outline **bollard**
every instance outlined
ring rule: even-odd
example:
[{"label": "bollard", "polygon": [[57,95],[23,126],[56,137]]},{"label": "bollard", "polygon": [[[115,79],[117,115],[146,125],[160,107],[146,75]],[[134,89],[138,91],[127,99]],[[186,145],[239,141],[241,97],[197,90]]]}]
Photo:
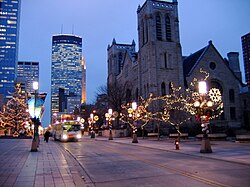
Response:
[{"label": "bollard", "polygon": [[176,150],[179,150],[179,142],[176,138],[175,142]]}]

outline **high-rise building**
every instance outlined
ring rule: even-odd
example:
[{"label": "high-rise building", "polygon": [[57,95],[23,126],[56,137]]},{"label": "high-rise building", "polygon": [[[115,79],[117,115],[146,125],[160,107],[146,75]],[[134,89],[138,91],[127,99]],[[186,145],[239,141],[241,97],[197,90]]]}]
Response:
[{"label": "high-rise building", "polygon": [[[67,34],[61,34],[59,35],[54,35],[52,39],[52,56],[51,79],[51,114],[61,112],[74,112],[72,111],[68,111],[67,108],[73,108],[76,106],[70,106],[67,102],[68,97],[74,96],[74,101],[73,104],[77,103],[75,100],[78,100],[79,107],[82,99],[82,80],[83,76],[82,57],[82,38],[78,36]],[[59,90],[64,90],[63,97],[59,97]],[[64,97],[66,99],[60,99]],[[65,107],[58,107],[63,106]]]},{"label": "high-rise building", "polygon": [[0,0],[0,93],[4,98],[5,102],[12,97],[9,93],[14,93],[14,88],[16,77],[17,64],[18,54],[18,45],[19,27],[20,5],[20,0]]},{"label": "high-rise building", "polygon": [[82,103],[86,103],[86,63],[85,62],[84,57],[82,57]]},{"label": "high-rise building", "polygon": [[248,87],[250,87],[250,33],[247,34],[241,37],[242,43],[243,57],[244,63],[245,75],[245,79],[247,83]]},{"label": "high-rise building", "polygon": [[17,72],[17,82],[18,82],[24,85],[24,89],[26,93],[33,92],[34,92],[33,87],[33,82],[35,81],[39,82],[39,62],[23,61],[18,61]]}]

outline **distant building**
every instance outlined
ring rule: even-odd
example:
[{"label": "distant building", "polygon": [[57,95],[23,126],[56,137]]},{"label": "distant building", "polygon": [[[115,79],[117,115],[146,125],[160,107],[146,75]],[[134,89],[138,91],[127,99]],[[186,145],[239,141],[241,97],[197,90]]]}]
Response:
[{"label": "distant building", "polygon": [[[67,34],[61,34],[59,35],[54,35],[52,39],[52,57],[51,80],[51,114],[61,112],[67,112],[67,108],[73,108],[77,105],[80,106],[82,98],[82,80],[83,76],[82,57],[82,38],[78,36]],[[70,102],[75,106],[69,106],[69,103],[67,103],[67,97],[73,95],[77,98],[74,102]]]},{"label": "distant building", "polygon": [[17,82],[21,83],[24,86],[22,86],[26,93],[34,92],[33,87],[33,82],[35,81],[39,82],[39,62],[24,61],[20,61],[18,62],[17,71]]},{"label": "distant building", "polygon": [[14,87],[16,79],[17,62],[18,56],[18,38],[19,38],[20,6],[21,0],[0,0],[0,94],[4,99],[4,103],[12,97],[8,92],[13,93],[14,91]]},{"label": "distant building", "polygon": [[247,34],[241,37],[242,43],[243,58],[244,62],[245,75],[245,79],[247,83],[248,87],[250,87],[250,33]]},{"label": "distant building", "polygon": [[86,103],[86,63],[85,62],[84,57],[82,57],[82,103]]},{"label": "distant building", "polygon": [[180,42],[179,31],[178,4],[177,0],[170,1],[148,0],[142,5],[137,8],[137,15],[139,47],[138,52],[135,51],[135,44],[134,40],[131,44],[118,44],[114,38],[112,44],[108,46],[107,50],[108,62],[108,84],[111,85],[117,83],[124,88],[125,102],[138,101],[138,97],[148,98],[150,93],[156,96],[166,95],[172,93],[172,84],[176,87],[186,87],[190,84],[194,77],[198,79],[201,78],[200,67],[210,75],[208,79],[208,88],[214,87],[220,89],[222,95],[224,107],[224,112],[220,119],[211,122],[222,129],[233,128],[237,128],[241,127],[242,117],[242,112],[240,104],[240,92],[243,85],[241,79],[241,73],[239,63],[239,53],[235,52],[229,52],[227,58],[223,58],[211,41],[206,46],[187,57],[183,56]]}]

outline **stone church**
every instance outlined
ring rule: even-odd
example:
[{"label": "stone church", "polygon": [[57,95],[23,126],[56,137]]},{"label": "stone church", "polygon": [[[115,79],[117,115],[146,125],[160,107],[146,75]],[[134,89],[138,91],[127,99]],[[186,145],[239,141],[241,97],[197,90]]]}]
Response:
[{"label": "stone church", "polygon": [[136,100],[141,96],[146,99],[151,92],[155,96],[168,94],[171,90],[172,83],[176,86],[186,87],[194,77],[199,79],[200,73],[200,67],[210,75],[208,81],[209,87],[215,87],[220,89],[224,104],[224,113],[216,122],[217,125],[233,128],[240,128],[242,120],[240,101],[239,95],[244,84],[242,83],[239,62],[239,54],[236,52],[229,52],[227,58],[223,58],[210,40],[208,45],[188,56],[183,56],[181,47],[179,31],[178,4],[177,0],[171,2],[155,0],[146,0],[144,4],[137,9],[139,49],[137,52],[135,48],[135,40],[130,44],[118,44],[114,38],[112,44],[108,46],[107,50],[108,56],[108,85],[117,82],[124,87],[124,91],[128,100]]}]

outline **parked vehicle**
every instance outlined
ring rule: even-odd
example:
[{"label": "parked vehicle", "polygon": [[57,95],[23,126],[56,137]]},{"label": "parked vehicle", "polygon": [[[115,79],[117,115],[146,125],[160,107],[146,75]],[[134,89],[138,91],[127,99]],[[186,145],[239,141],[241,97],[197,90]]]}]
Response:
[{"label": "parked vehicle", "polygon": [[61,122],[54,125],[53,134],[54,140],[65,141],[73,141],[71,140],[77,141],[81,139],[82,138],[81,129],[81,124],[77,121],[64,121],[66,122]]}]

